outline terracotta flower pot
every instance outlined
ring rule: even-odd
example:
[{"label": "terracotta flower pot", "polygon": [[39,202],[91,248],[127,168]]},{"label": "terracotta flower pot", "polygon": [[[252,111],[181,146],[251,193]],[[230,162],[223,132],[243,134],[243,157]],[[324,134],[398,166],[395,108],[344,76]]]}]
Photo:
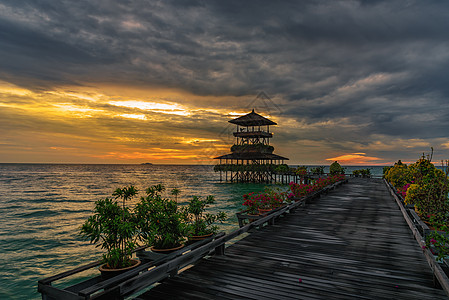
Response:
[{"label": "terracotta flower pot", "polygon": [[271,211],[273,209],[271,208],[264,209],[258,208],[259,214],[260,214],[262,215],[267,213]]},{"label": "terracotta flower pot", "polygon": [[199,235],[197,236],[193,235],[188,237],[189,241],[198,241],[203,240],[207,238],[212,236],[214,234],[212,233],[208,233],[210,234],[203,235]]},{"label": "terracotta flower pot", "polygon": [[248,215],[250,218],[249,217],[248,219],[249,223],[251,223],[257,220],[255,219],[257,218],[251,218],[252,217],[258,217],[261,215],[257,214],[248,214]]},{"label": "terracotta flower pot", "polygon": [[141,260],[131,259],[131,263],[132,265],[128,267],[117,269],[112,269],[107,267],[107,264],[104,264],[99,267],[101,274],[103,280],[109,279],[113,277],[123,273],[136,267],[140,265],[141,264]]},{"label": "terracotta flower pot", "polygon": [[184,247],[185,245],[184,243],[177,247],[164,249],[156,248],[155,249],[152,245],[150,248],[151,251],[157,253],[164,254],[168,254],[178,250]]}]

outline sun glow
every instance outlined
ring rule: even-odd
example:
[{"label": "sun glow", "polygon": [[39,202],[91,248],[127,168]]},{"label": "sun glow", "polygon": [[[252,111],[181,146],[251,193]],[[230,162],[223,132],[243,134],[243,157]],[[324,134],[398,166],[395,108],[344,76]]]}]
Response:
[{"label": "sun glow", "polygon": [[122,114],[119,116],[126,118],[136,119],[143,120],[147,120],[146,116],[142,114]]},{"label": "sun glow", "polygon": [[152,102],[141,101],[133,100],[127,101],[110,101],[109,104],[116,106],[118,106],[130,108],[134,108],[158,113],[171,114],[179,115],[184,116],[190,115],[190,113],[185,107],[178,104],[171,104]]},{"label": "sun glow", "polygon": [[183,137],[181,143],[190,144],[196,144],[208,142],[210,143],[213,142],[217,142],[220,140],[214,139],[209,139],[199,138],[185,139]]},{"label": "sun glow", "polygon": [[102,112],[102,110],[89,108],[85,108],[66,103],[62,103],[60,104],[55,104],[54,106],[58,107],[59,109],[63,111],[78,112],[84,112],[82,113],[91,112]]},{"label": "sun glow", "polygon": [[6,94],[18,96],[25,96],[30,94],[31,93],[29,90],[17,87],[16,85],[7,82],[1,81],[0,82],[0,94]]},{"label": "sun glow", "polygon": [[346,154],[335,157],[325,159],[328,161],[337,161],[344,164],[368,164],[374,161],[382,160],[379,158],[366,156],[366,153],[352,153],[350,154]]}]

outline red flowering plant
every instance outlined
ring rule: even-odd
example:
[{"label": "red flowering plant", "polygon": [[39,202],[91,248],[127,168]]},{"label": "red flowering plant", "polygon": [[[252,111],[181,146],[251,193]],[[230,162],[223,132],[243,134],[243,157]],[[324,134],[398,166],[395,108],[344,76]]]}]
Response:
[{"label": "red flowering plant", "polygon": [[287,191],[283,191],[278,187],[274,188],[266,188],[265,190],[265,194],[269,204],[267,208],[275,208],[283,205],[287,200]]},{"label": "red flowering plant", "polygon": [[314,192],[322,189],[329,185],[334,183],[345,179],[345,174],[337,174],[324,178],[319,178],[311,184],[299,184],[292,182],[289,183],[291,193],[289,193],[288,198],[292,199],[295,198],[301,198],[306,196]]},{"label": "red flowering plant", "polygon": [[278,189],[272,189],[268,188],[263,192],[256,193],[254,192],[243,195],[244,200],[243,205],[247,207],[246,214],[258,214],[260,209],[272,209],[278,207],[284,203],[287,199],[287,192],[283,192]]},{"label": "red flowering plant", "polygon": [[300,176],[306,176],[308,172],[307,167],[305,166],[299,166],[296,170],[296,174]]},{"label": "red flowering plant", "polygon": [[398,193],[404,198],[402,199],[405,199],[407,192],[408,189],[413,182],[412,180],[412,183],[408,183],[405,185],[397,189]]},{"label": "red flowering plant", "polygon": [[244,199],[243,205],[247,207],[246,212],[247,214],[254,215],[258,214],[258,200],[257,202],[254,195],[255,193],[254,192],[247,194],[243,195],[243,199]]},{"label": "red flowering plant", "polygon": [[436,259],[439,260],[449,257],[449,236],[433,231],[426,238],[426,246],[422,247],[424,248],[429,248],[429,249],[432,253],[433,254],[437,256]]},{"label": "red flowering plant", "polygon": [[290,185],[291,194],[291,198],[301,198],[305,196],[309,193],[310,185],[306,184],[299,184],[292,182],[290,182],[289,187]]}]

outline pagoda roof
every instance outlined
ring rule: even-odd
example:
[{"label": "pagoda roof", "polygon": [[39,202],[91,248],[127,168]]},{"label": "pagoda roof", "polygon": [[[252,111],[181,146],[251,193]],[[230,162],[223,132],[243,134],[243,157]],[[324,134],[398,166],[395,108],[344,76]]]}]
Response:
[{"label": "pagoda roof", "polygon": [[248,152],[244,153],[234,153],[228,154],[214,158],[215,159],[232,159],[251,160],[255,159],[276,160],[288,160],[290,159],[275,154],[267,153],[261,153]]},{"label": "pagoda roof", "polygon": [[276,125],[278,124],[254,112],[254,108],[251,113],[245,115],[235,119],[228,121],[230,123],[242,126],[257,126],[272,125]]}]

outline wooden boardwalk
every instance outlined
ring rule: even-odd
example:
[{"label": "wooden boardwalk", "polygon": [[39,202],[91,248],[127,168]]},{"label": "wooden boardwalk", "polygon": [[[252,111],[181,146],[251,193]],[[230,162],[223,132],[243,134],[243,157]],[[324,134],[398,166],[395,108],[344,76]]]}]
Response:
[{"label": "wooden boardwalk", "polygon": [[226,256],[214,256],[203,260],[177,276],[166,280],[136,299],[401,299],[447,299],[444,292],[433,287],[433,279],[431,271],[420,249],[395,202],[380,179],[362,179],[356,178],[303,208],[296,211],[277,221],[275,225],[258,230],[226,249]]}]

